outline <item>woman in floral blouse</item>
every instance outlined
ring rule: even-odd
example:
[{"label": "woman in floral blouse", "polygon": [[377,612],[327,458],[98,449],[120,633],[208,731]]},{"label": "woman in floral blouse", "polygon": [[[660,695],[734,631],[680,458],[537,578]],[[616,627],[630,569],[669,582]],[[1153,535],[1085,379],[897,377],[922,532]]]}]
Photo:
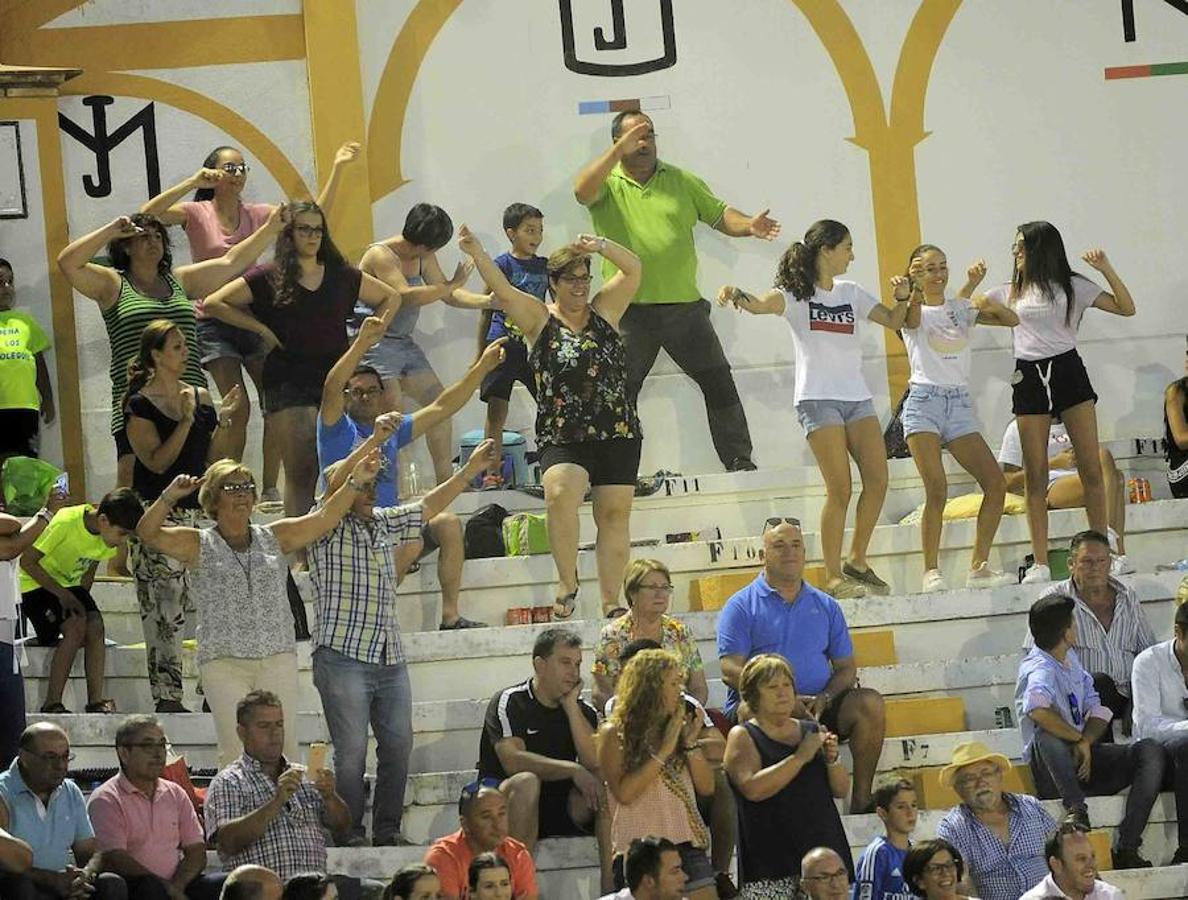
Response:
[{"label": "woman in floral blouse", "polygon": [[708,697],[708,688],[700,651],[690,631],[682,621],[667,614],[673,591],[669,569],[664,563],[653,559],[635,559],[628,565],[624,579],[624,591],[629,610],[603,627],[595,652],[593,667],[595,708],[601,711],[612,694],[622,668],[620,657],[627,644],[634,640],[647,638],[655,641],[679,658],[684,672],[686,691],[704,706]]},{"label": "woman in floral blouse", "polygon": [[[573,615],[578,596],[577,559],[579,528],[578,510],[588,490],[592,491],[602,612],[617,612],[622,575],[630,550],[629,521],[639,463],[642,435],[634,403],[628,398],[625,350],[617,324],[639,286],[642,268],[637,255],[608,239],[584,235],[550,255],[547,265],[551,302],[542,305],[538,299],[513,287],[466,225],[459,230],[461,250],[471,257],[495,296],[491,307],[502,309],[525,336],[538,388],[537,438],[548,519],[548,532],[558,578],[553,617],[566,620]],[[619,269],[591,299],[591,254],[598,253]]]}]

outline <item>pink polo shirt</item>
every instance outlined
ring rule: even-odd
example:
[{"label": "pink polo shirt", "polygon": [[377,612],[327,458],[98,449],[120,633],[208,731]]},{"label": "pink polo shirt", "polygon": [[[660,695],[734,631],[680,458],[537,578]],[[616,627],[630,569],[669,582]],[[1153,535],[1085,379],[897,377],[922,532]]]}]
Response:
[{"label": "pink polo shirt", "polygon": [[123,850],[149,871],[165,879],[172,878],[179,864],[181,848],[206,842],[191,801],[178,784],[158,778],[155,794],[151,800],[138,790],[121,772],[94,790],[88,803],[88,811],[100,850]]}]

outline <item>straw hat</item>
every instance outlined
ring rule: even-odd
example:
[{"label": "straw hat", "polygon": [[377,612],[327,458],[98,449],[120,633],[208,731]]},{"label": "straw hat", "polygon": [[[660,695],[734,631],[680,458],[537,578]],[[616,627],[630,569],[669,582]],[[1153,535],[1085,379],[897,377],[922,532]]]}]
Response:
[{"label": "straw hat", "polygon": [[991,751],[985,744],[979,741],[971,741],[958,744],[954,749],[951,763],[941,770],[939,779],[942,786],[952,787],[958,769],[980,762],[992,762],[1004,773],[1011,768],[1011,762],[1005,755]]}]

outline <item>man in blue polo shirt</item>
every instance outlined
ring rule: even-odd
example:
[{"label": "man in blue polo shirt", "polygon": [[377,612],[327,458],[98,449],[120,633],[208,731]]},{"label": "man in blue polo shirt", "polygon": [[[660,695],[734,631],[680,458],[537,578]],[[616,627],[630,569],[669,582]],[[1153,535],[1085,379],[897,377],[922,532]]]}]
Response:
[{"label": "man in blue polo shirt", "polygon": [[763,532],[764,569],[752,583],[731,597],[718,620],[718,649],[723,679],[729,688],[726,712],[741,721],[750,715],[737,692],[739,675],[748,659],[763,652],[783,655],[793,667],[798,695],[805,708],[793,714],[809,714],[850,744],[853,761],[853,782],[850,813],[870,812],[872,784],[883,742],[885,723],[883,698],[875,691],[857,686],[857,669],[848,628],[837,600],[802,580],[805,552],[800,522],[793,518],[768,519]]},{"label": "man in blue polo shirt", "polygon": [[[393,312],[389,311],[382,317],[370,317],[363,322],[355,340],[326,376],[317,425],[317,448],[320,471],[345,458],[372,434],[377,419],[383,412],[383,379],[374,368],[360,364],[364,354],[382,338]],[[376,481],[376,507],[393,507],[399,504],[399,482],[398,451],[436,425],[454,415],[478,389],[484,377],[503,361],[506,338],[492,342],[460,381],[445,389],[433,402],[408,416],[403,416],[383,449],[381,468]],[[415,543],[396,557],[402,574],[415,561],[440,548],[437,571],[442,593],[441,631],[486,626],[458,615],[458,604],[464,558],[462,523],[454,513],[445,511],[428,520],[422,528],[419,549]]]},{"label": "man in blue polo shirt", "polygon": [[33,852],[32,869],[21,875],[0,877],[0,897],[91,897],[97,900],[127,900],[127,888],[123,878],[113,873],[101,873],[101,859],[82,793],[73,781],[66,778],[71,756],[68,736],[59,726],[41,721],[27,727],[20,737],[18,755],[9,768],[0,774],[0,827],[29,845]]}]

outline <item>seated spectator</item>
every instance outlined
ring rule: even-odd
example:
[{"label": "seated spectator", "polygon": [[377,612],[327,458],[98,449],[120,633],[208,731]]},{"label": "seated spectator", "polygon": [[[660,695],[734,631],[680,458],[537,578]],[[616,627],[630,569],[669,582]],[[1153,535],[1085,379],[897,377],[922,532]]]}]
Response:
[{"label": "seated spectator", "polygon": [[1185,375],[1169,385],[1165,390],[1164,399],[1165,452],[1167,467],[1167,477],[1172,496],[1178,499],[1188,498],[1188,357],[1185,361]]},{"label": "seated spectator", "polygon": [[[352,506],[332,530],[312,543],[308,556],[317,612],[313,647],[313,680],[321,698],[335,753],[336,779],[352,816],[349,830],[339,838],[339,844],[365,844],[363,818],[366,790],[364,778],[368,744],[368,722],[376,738],[377,776],[373,794],[372,831],[374,846],[402,844],[401,825],[409,759],[413,743],[411,688],[395,608],[395,590],[401,579],[396,562],[402,546],[419,540],[422,523],[441,513],[486,467],[494,445],[487,440],[475,448],[465,466],[419,501],[406,506],[378,507],[375,483],[356,484]],[[387,413],[377,421],[374,433],[331,471],[326,493],[333,498],[346,483],[357,465],[370,456],[380,459],[379,446],[392,434],[400,415]]]},{"label": "seated spectator", "polygon": [[951,763],[940,771],[941,786],[954,788],[962,803],[945,813],[937,827],[937,837],[945,840],[958,850],[968,877],[958,879],[966,895],[976,894],[984,900],[1014,900],[1041,881],[1047,869],[1042,855],[1044,842],[1056,824],[1037,799],[1027,795],[1009,793],[1003,790],[1003,779],[1011,764],[1007,757],[990,751],[981,741],[959,743],[954,749]]},{"label": "seated spectator", "polygon": [[1045,845],[1045,853],[1050,873],[1035,887],[1023,895],[1019,900],[1044,900],[1048,898],[1076,898],[1080,900],[1123,900],[1125,894],[1117,888],[1098,879],[1098,871],[1095,852],[1087,831],[1076,824],[1070,822],[1064,824],[1050,835]]},{"label": "seated spectator", "polygon": [[21,874],[28,871],[32,867],[33,859],[33,852],[29,844],[0,828],[0,878],[5,874]]},{"label": "seated spectator", "polygon": [[[66,775],[73,756],[67,734],[58,725],[40,721],[25,728],[20,737],[18,757],[6,771],[0,773],[0,828],[32,849],[32,868],[20,874],[0,875],[0,897],[22,900],[42,900],[47,897],[89,897],[95,900],[127,900],[127,885],[118,874],[101,872],[101,859],[81,790]],[[73,855],[73,865],[68,860],[68,853]]]},{"label": "seated spectator", "polygon": [[87,687],[86,712],[114,713],[114,701],[102,697],[106,654],[104,620],[90,592],[99,562],[114,557],[136,528],[144,509],[139,499],[130,488],[118,488],[104,496],[97,507],[87,504],[60,509],[41,535],[21,556],[22,611],[33,627],[40,646],[54,648],[50,664],[46,698],[41,708],[42,713],[69,714],[61,700],[77,651],[83,647]]},{"label": "seated spectator", "polygon": [[667,614],[673,592],[670,572],[664,563],[651,559],[635,559],[628,564],[624,579],[624,589],[628,610],[605,625],[601,631],[592,668],[594,683],[592,695],[594,708],[603,709],[614,690],[614,685],[624,664],[620,658],[623,650],[632,640],[649,639],[658,642],[661,647],[678,654],[685,672],[685,690],[704,706],[708,699],[708,688],[700,651],[689,629],[681,620]]},{"label": "seated spectator", "polygon": [[1183,673],[1188,670],[1188,603],[1176,607],[1173,629],[1174,638],[1146,649],[1135,659],[1132,678],[1134,693],[1134,733],[1136,737],[1155,740],[1163,747],[1169,771],[1165,774],[1165,788],[1169,779],[1176,795],[1178,846],[1170,866],[1188,862],[1188,816],[1179,811],[1188,811],[1188,687]]},{"label": "seated spectator", "polygon": [[[793,672],[786,659],[774,654],[762,654],[749,660],[740,675],[739,690],[752,717],[732,729],[727,740],[725,768],[735,793],[738,812],[739,868],[744,896],[782,896],[795,891],[799,873],[796,862],[813,847],[831,846],[849,874],[853,870],[848,841],[833,798],[844,796],[849,787],[849,775],[839,761],[837,737],[814,720],[793,718],[797,697]],[[814,809],[814,815],[804,815],[806,809]]]},{"label": "seated spectator", "polygon": [[[1071,442],[1063,423],[1054,420],[1050,427],[1048,447],[1048,484],[1046,496],[1048,509],[1080,508],[1084,506],[1084,492]],[[1107,522],[1111,547],[1117,555],[1111,564],[1111,572],[1116,576],[1136,571],[1125,552],[1126,484],[1109,449],[1098,448],[1105,490]],[[1023,454],[1016,420],[1012,419],[1004,434],[998,460],[1004,471],[1008,492],[1024,494]],[[1051,580],[1051,572],[1045,561],[1038,561],[1027,572],[1025,583],[1039,583]]]},{"label": "seated spectator", "polygon": [[767,521],[763,535],[765,568],[751,584],[731,597],[718,620],[718,648],[723,680],[728,686],[727,712],[744,722],[754,711],[739,710],[739,680],[746,661],[760,654],[778,654],[786,659],[795,673],[801,706],[792,712],[797,715],[818,720],[824,728],[850,744],[854,768],[850,809],[853,814],[869,811],[872,784],[881,752],[885,728],[884,699],[874,690],[858,687],[853,647],[842,609],[835,599],[802,580],[806,548],[798,519],[776,518]]},{"label": "seated spectator", "polygon": [[957,893],[964,876],[964,861],[958,849],[944,839],[934,839],[922,842],[908,850],[903,863],[903,877],[914,895],[932,900],[959,900],[964,895]]},{"label": "seated spectator", "polygon": [[115,734],[115,748],[121,771],[93,791],[88,802],[88,811],[102,857],[102,869],[122,876],[135,900],[177,900],[182,896],[195,900],[213,900],[219,896],[226,874],[202,874],[206,866],[206,842],[190,796],[176,783],[162,778],[168,744],[160,724],[151,716],[139,715],[126,718]]},{"label": "seated spectator", "polygon": [[441,885],[435,870],[430,866],[423,864],[409,864],[395,873],[382,895],[382,900],[441,900]]},{"label": "seated spectator", "polygon": [[708,797],[714,793],[715,776],[698,740],[705,726],[697,708],[683,699],[684,668],[678,656],[666,650],[646,650],[634,655],[619,681],[613,713],[600,729],[598,743],[599,769],[610,791],[612,820],[611,832],[616,887],[624,885],[624,855],[633,840],[654,834],[677,844],[688,879],[686,886],[691,900],[716,900],[715,873],[708,858],[709,832],[697,805],[697,796]]},{"label": "seated spectator", "polygon": [[581,698],[581,636],[571,631],[554,627],[540,632],[532,648],[534,676],[494,694],[487,710],[479,746],[478,779],[496,779],[509,801],[509,833],[532,850],[538,839],[559,836],[582,836],[594,832],[598,838],[602,889],[612,891],[610,856],[610,819],[606,812],[606,796],[598,768],[595,734],[598,713]]},{"label": "seated spectator", "polygon": [[[812,900],[842,900],[849,897],[850,891],[848,862],[833,850],[825,847],[818,847],[805,854],[800,865],[800,882],[803,895]],[[768,895],[755,895],[760,897]]]},{"label": "seated spectator", "polygon": [[904,876],[904,861],[910,847],[910,835],[916,826],[918,811],[916,793],[912,783],[902,778],[894,778],[879,785],[874,791],[873,800],[876,813],[885,826],[885,834],[877,836],[867,845],[856,864],[853,900],[906,900],[913,892]]},{"label": "seated spectator", "polygon": [[245,696],[237,706],[238,734],[244,748],[241,756],[213,777],[205,798],[205,820],[207,839],[217,850],[225,867],[252,864],[267,867],[283,879],[307,871],[326,872],[327,860],[323,824],[339,834],[349,825],[350,811],[335,791],[334,774],[326,768],[309,774],[302,766],[293,766],[285,756],[285,716],[278,695],[258,689]]},{"label": "seated spectator", "polygon": [[266,867],[251,865],[241,865],[231,872],[224,885],[220,900],[282,900],[283,886],[279,877]]},{"label": "seated spectator", "polygon": [[624,867],[627,886],[616,893],[604,896],[601,900],[682,900],[687,879],[679,849],[670,840],[660,837],[649,836],[633,840],[627,851]]},{"label": "seated spectator", "polygon": [[[1057,595],[1073,598],[1076,627],[1076,642],[1073,648],[1083,667],[1092,675],[1094,686],[1103,703],[1120,723],[1125,734],[1130,734],[1132,696],[1131,673],[1136,655],[1155,643],[1155,636],[1134,590],[1110,574],[1111,556],[1107,538],[1099,532],[1088,530],[1072,536],[1068,560],[1070,578],[1052,585],[1042,596]],[[1029,651],[1034,643],[1029,633],[1023,649]],[[1113,740],[1108,729],[1104,740]]]},{"label": "seated spectator", "polygon": [[[399,506],[399,450],[439,424],[447,422],[469,400],[484,378],[503,358],[502,341],[487,348],[462,379],[436,395],[432,401],[411,415],[385,413],[384,383],[378,371],[360,363],[365,352],[379,343],[395,313],[391,306],[381,317],[369,316],[346,352],[331,368],[324,383],[317,425],[317,445],[319,464],[322,471],[346,457],[362,443],[373,436],[379,419],[390,418],[399,426],[374,445],[381,447],[382,465],[376,480],[376,503],[382,508]],[[463,531],[459,517],[443,508],[422,522],[419,546],[402,549],[398,567],[401,575],[415,562],[439,550],[437,572],[442,594],[441,630],[486,626],[459,615],[458,607],[464,558]],[[453,475],[440,478],[439,483],[446,483]]]},{"label": "seated spectator", "polygon": [[469,900],[513,900],[510,867],[498,854],[489,852],[480,854],[471,861],[468,871]]},{"label": "seated spectator", "polygon": [[435,841],[426,853],[425,862],[438,876],[440,883],[439,890],[443,900],[460,900],[466,896],[471,862],[476,856],[495,852],[507,865],[511,880],[511,896],[517,900],[535,900],[539,896],[534,861],[526,846],[508,835],[508,817],[507,798],[500,792],[498,783],[492,780],[488,783],[476,782],[463,788],[458,805],[461,826],[459,830]]},{"label": "seated spectator", "polygon": [[281,900],[338,900],[339,896],[335,881],[328,875],[321,873],[300,873],[288,879],[285,884]]},{"label": "seated spectator", "polygon": [[1153,740],[1141,739],[1127,746],[1101,742],[1113,714],[1102,704],[1090,676],[1081,665],[1073,646],[1077,643],[1077,630],[1073,598],[1051,594],[1035,601],[1029,613],[1029,626],[1036,645],[1021,662],[1015,693],[1015,706],[1024,742],[1023,757],[1031,766],[1039,798],[1060,798],[1072,819],[1089,829],[1086,796],[1110,796],[1129,786],[1124,815],[1118,827],[1113,859],[1115,869],[1147,867],[1152,865],[1138,854],[1143,831],[1163,781],[1165,764],[1162,750]]}]

